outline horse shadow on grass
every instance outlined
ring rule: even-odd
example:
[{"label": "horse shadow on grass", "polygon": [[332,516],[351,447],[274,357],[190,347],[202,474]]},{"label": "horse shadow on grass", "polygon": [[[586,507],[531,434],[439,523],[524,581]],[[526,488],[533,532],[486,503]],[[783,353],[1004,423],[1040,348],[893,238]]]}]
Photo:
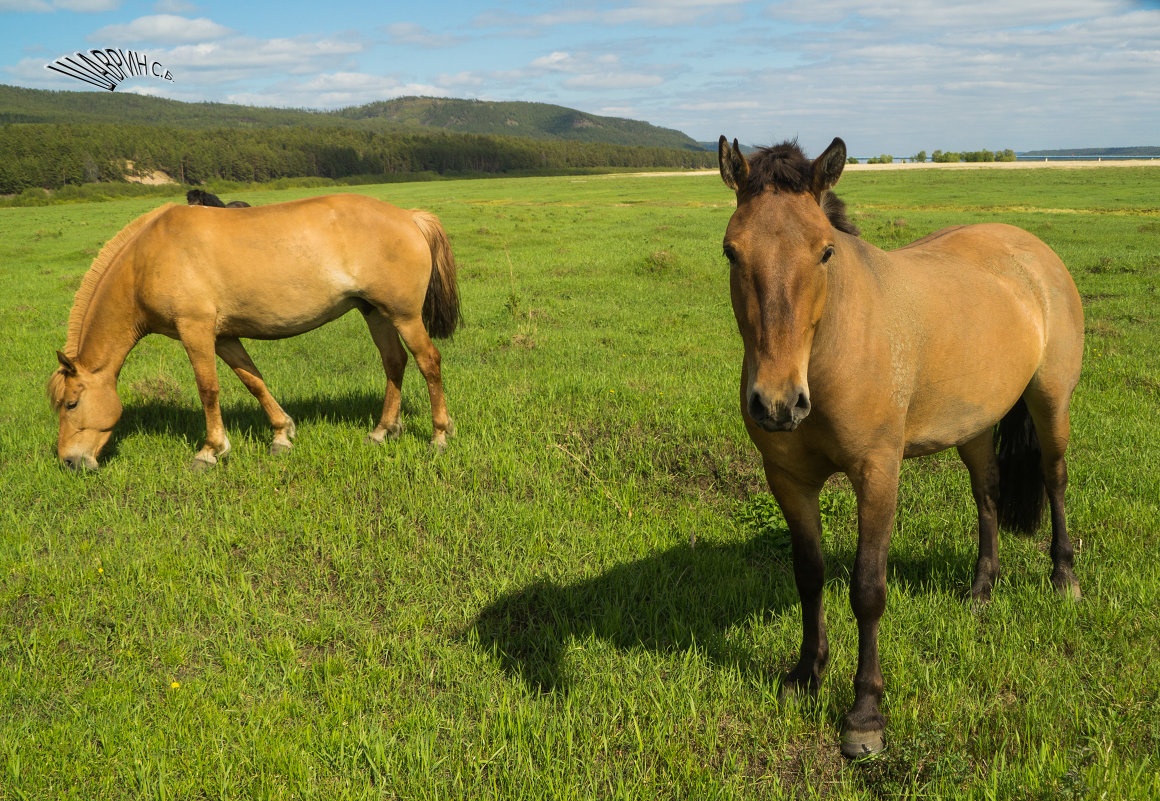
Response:
[{"label": "horse shadow on grass", "polygon": [[[597,637],[625,650],[643,649],[668,654],[699,649],[710,662],[778,686],[795,661],[800,643],[799,602],[793,575],[788,532],[782,527],[741,543],[682,545],[636,561],[618,565],[593,578],[566,584],[540,579],[502,596],[479,613],[467,631],[500,661],[504,671],[537,692],[569,692],[570,683],[563,658],[570,642]],[[887,570],[892,592],[962,592],[974,563],[961,551],[935,547],[918,556],[894,560]],[[757,651],[730,634],[737,626],[760,625],[786,613],[795,616],[794,635],[771,653]],[[855,543],[824,547],[828,582],[836,581],[848,588]]]},{"label": "horse shadow on grass", "polygon": [[[179,437],[199,447],[206,437],[205,413],[200,404],[165,398],[152,398],[125,404],[122,418],[106,451],[109,457],[116,456],[118,440],[136,434],[154,435],[163,434]],[[353,392],[287,399],[282,408],[294,419],[300,435],[314,423],[339,421],[366,427],[359,436],[369,433],[376,424],[382,411],[383,395],[369,390],[364,392]],[[222,405],[222,414],[228,436],[232,439],[250,438],[268,445],[273,440],[273,431],[268,419],[255,400],[246,398]],[[422,413],[421,409],[412,407],[404,396],[402,410],[405,437],[409,432],[408,419]]]}]

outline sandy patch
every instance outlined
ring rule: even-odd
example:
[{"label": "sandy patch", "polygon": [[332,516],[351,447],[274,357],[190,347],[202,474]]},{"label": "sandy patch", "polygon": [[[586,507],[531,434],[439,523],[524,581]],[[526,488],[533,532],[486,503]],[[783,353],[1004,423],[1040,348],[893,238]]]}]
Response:
[{"label": "sandy patch", "polygon": [[177,183],[169,175],[162,171],[155,171],[145,175],[126,175],[124,179],[128,182],[150,185],[173,184]]},{"label": "sandy patch", "polygon": [[126,161],[126,169],[125,180],[128,182],[150,185],[172,184],[177,182],[165,172],[158,170],[143,174],[136,174],[134,161]]}]

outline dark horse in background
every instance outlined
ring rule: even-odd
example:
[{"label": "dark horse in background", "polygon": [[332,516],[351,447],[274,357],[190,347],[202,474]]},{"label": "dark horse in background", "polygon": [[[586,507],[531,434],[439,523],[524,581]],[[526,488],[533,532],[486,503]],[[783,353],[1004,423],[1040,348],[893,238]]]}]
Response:
[{"label": "dark horse in background", "polygon": [[830,475],[846,473],[857,496],[858,542],[849,593],[860,636],[854,703],[844,720],[841,750],[849,758],[883,749],[885,720],[878,707],[884,690],[876,638],[886,599],[886,562],[896,509],[901,460],[955,447],[966,465],[979,518],[979,554],[970,596],[987,600],[999,572],[997,533],[999,524],[1033,533],[1041,521],[1044,496],[1051,506],[1053,585],[1063,596],[1080,597],[1064,510],[1070,399],[1080,377],[1084,330],[1080,296],[1064,264],[1046,244],[1022,229],[996,223],[945,228],[898,250],[885,252],[861,239],[832,191],[846,164],[845,144],[838,138],[813,162],[793,142],[761,150],[749,160],[721,136],[718,168],[738,201],[724,236],[724,253],[731,266],[731,300],[745,349],[740,381],[740,414],[762,457],[767,480],[788,524],[804,624],[800,658],[783,682],[785,691],[816,692],[829,656],[823,608],[824,567],[820,543],[819,493]]},{"label": "dark horse in background", "polygon": [[232,208],[247,208],[251,205],[244,201],[236,200],[225,204],[218,196],[200,189],[192,189],[187,194],[187,204],[193,206],[200,206]]}]

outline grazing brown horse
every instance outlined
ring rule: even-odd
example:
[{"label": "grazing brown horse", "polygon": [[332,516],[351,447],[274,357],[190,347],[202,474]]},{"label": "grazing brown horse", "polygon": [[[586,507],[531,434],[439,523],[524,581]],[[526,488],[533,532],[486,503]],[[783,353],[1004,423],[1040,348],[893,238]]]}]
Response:
[{"label": "grazing brown horse", "polygon": [[418,210],[408,211],[366,196],[338,194],[221,213],[171,203],[135,219],[104,246],[83,280],[70,315],[67,343],[47,389],[60,418],[57,455],[70,468],[93,468],[123,410],[116,389],[117,377],[129,352],[144,335],[157,332],[181,341],[191,362],[207,422],[207,441],[194,460],[194,467],[213,465],[230,450],[220,411],[215,354],[228,364],[259,402],[274,428],[273,453],[289,450],[296,426],[271,395],[240,338],[277,339],[302,334],[357,308],[365,317],[388,378],[382,416],[368,438],[377,443],[400,434],[400,389],[409,349],[427,383],[432,410],[434,446],[442,448],[454,428],[444,402],[439,352],[429,337],[448,337],[458,325],[459,309],[455,262],[445,232],[435,216]]},{"label": "grazing brown horse", "polygon": [[250,208],[250,204],[244,201],[237,200],[225,203],[217,196],[204,190],[198,189],[191,189],[187,194],[187,201],[188,205],[197,205],[210,207],[229,208]]},{"label": "grazing brown horse", "polygon": [[724,236],[724,252],[731,266],[731,299],[744,347],[740,386],[741,413],[749,435],[762,455],[767,480],[788,524],[803,618],[803,639],[798,662],[785,678],[784,690],[815,692],[827,664],[828,650],[822,602],[824,581],[819,494],[827,478],[840,471],[849,477],[858,501],[858,544],[849,593],[860,636],[854,705],[844,720],[841,749],[848,758],[883,749],[885,720],[879,709],[883,688],[876,637],[886,598],[885,565],[895,514],[901,460],[956,447],[967,468],[979,519],[979,554],[970,596],[986,600],[998,575],[997,524],[1034,531],[1040,522],[1045,494],[1051,508],[1053,584],[1063,595],[1079,597],[1064,509],[1070,398],[1080,376],[1084,318],[1079,296],[1066,267],[1045,243],[1019,228],[994,224],[949,227],[889,253],[861,240],[832,191],[846,163],[845,144],[837,138],[817,160],[809,161],[793,142],[761,150],[749,160],[721,136],[718,161],[723,182],[736,192],[737,206]]}]

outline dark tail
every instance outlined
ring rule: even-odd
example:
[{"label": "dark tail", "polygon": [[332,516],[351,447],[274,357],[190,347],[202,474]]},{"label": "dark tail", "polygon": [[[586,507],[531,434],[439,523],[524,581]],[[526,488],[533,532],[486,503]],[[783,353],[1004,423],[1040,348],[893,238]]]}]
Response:
[{"label": "dark tail", "polygon": [[445,338],[451,336],[460,322],[459,301],[457,283],[457,267],[446,233],[435,215],[419,210],[412,210],[413,220],[428,242],[432,256],[432,272],[423,308],[422,318],[429,335],[433,338]]},{"label": "dark tail", "polygon": [[1030,534],[1037,530],[1042,519],[1046,494],[1041,462],[1041,452],[1035,426],[1024,402],[1021,398],[997,425],[996,446],[999,471],[999,490],[997,506],[999,524],[1008,529]]}]

